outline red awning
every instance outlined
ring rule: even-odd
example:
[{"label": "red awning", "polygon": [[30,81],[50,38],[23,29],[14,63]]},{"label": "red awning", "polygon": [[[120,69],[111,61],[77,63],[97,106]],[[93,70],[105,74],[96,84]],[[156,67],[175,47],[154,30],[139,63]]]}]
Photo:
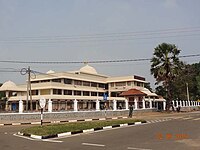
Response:
[{"label": "red awning", "polygon": [[130,90],[122,92],[120,95],[121,96],[145,96],[148,95],[144,93],[139,90],[135,89],[130,89]]}]

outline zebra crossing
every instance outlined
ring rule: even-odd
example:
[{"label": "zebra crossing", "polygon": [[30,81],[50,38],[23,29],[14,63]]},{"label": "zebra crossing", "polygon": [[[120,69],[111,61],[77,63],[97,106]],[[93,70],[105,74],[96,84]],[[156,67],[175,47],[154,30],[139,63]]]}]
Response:
[{"label": "zebra crossing", "polygon": [[193,117],[189,116],[184,116],[180,117],[174,117],[173,119],[184,121],[185,120],[192,121],[196,121],[200,120],[200,119],[199,115],[198,117],[192,116]]},{"label": "zebra crossing", "polygon": [[192,117],[188,116],[182,116],[178,117],[173,117],[162,119],[148,120],[147,123],[155,123],[168,121],[172,120],[176,120],[185,121],[183,120],[187,121],[185,120],[192,121],[200,121],[200,117],[196,117],[194,116]]},{"label": "zebra crossing", "polygon": [[166,118],[164,119],[160,119],[150,120],[146,122],[148,123],[155,123],[167,121],[172,120],[172,118]]}]

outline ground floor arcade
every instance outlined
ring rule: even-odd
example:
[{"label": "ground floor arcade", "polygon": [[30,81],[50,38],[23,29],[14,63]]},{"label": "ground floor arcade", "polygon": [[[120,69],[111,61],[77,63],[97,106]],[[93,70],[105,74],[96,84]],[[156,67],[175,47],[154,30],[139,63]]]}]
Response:
[{"label": "ground floor arcade", "polygon": [[[46,102],[45,111],[51,112],[62,111],[91,111],[110,110],[128,110],[130,105],[134,105],[133,106],[135,110],[140,109],[150,109],[165,110],[165,108],[166,102],[162,100],[153,98],[145,98],[143,95],[142,97],[138,96],[133,96],[135,97],[130,97],[126,99],[122,100],[115,99],[103,100],[91,100],[71,99],[46,99]],[[26,107],[27,101],[25,100],[18,100],[13,101],[8,101],[6,104],[6,110],[10,112],[24,112],[26,111]],[[39,100],[40,99],[36,100],[32,100],[32,107],[34,112],[40,111]],[[28,111],[30,111],[30,99],[28,102]]]}]

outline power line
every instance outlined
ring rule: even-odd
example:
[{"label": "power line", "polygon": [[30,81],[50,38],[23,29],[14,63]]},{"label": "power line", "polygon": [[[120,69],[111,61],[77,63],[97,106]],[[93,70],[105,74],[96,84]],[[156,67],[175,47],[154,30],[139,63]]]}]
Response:
[{"label": "power line", "polygon": [[[111,33],[93,34],[80,35],[56,36],[49,36],[21,37],[16,37],[0,39],[0,42],[1,44],[6,43],[53,43],[72,42],[78,42],[101,41],[117,41],[128,40],[147,39],[162,38],[188,36],[196,36],[200,35],[200,27],[192,27],[190,28],[175,28],[171,29],[155,30],[144,31],[128,32]],[[182,34],[184,33],[189,33],[187,34]],[[159,36],[154,36],[157,35]]]},{"label": "power line", "polygon": [[[20,61],[14,60],[0,60],[0,63],[4,63],[21,64],[59,64],[57,65],[62,64],[81,64],[88,63],[92,64],[105,63],[120,63],[131,62],[148,61],[152,59],[153,58],[139,58],[137,59],[126,59],[110,60],[99,60],[83,61],[22,61],[18,60]],[[195,57],[199,57],[200,55],[200,54],[193,54],[189,55],[184,55],[178,57],[180,58]]]}]

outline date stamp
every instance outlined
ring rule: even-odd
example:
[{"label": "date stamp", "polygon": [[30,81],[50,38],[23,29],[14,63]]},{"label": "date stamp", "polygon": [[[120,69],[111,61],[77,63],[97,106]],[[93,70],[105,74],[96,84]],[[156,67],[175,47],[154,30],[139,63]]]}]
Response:
[{"label": "date stamp", "polygon": [[155,135],[156,139],[161,140],[177,140],[188,139],[189,137],[189,135],[188,134],[178,133],[173,134],[171,133],[164,133],[166,134],[160,133],[156,133]]}]

